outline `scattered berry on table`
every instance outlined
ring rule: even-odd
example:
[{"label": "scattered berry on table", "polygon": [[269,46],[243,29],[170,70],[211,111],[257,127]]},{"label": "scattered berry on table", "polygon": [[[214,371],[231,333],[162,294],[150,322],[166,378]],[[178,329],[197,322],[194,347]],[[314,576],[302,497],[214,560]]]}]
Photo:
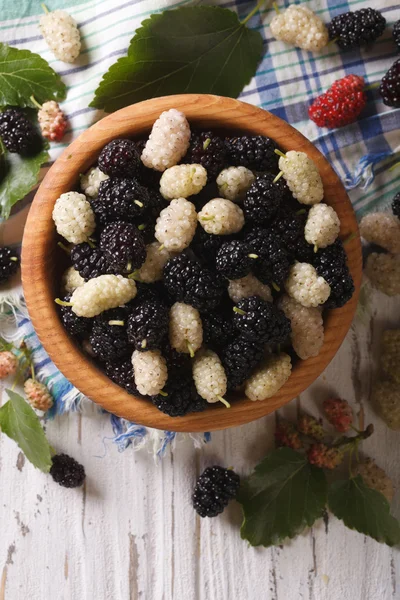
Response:
[{"label": "scattered berry on table", "polygon": [[110,178],[97,167],[92,167],[86,173],[81,175],[80,182],[80,186],[82,191],[90,198],[97,198],[99,193],[100,184]]},{"label": "scattered berry on table", "polygon": [[138,276],[139,280],[145,283],[150,283],[161,280],[163,275],[163,269],[165,265],[171,257],[171,253],[166,248],[161,246],[159,242],[153,242],[146,246],[146,257],[145,261],[140,268],[138,272]]},{"label": "scattered berry on table", "polygon": [[198,214],[198,219],[200,224],[207,233],[215,235],[227,235],[237,233],[241,230],[244,224],[244,217],[243,212],[240,207],[229,200],[222,198],[216,198],[206,203]]},{"label": "scattered berry on table", "polygon": [[148,351],[160,348],[168,330],[168,311],[166,306],[159,300],[155,298],[154,300],[149,299],[141,302],[132,308],[131,313],[128,319],[128,336],[129,340],[135,347],[138,351]]},{"label": "scattered berry on table", "polygon": [[355,464],[354,475],[361,475],[364,482],[368,487],[377,491],[384,495],[389,503],[392,501],[394,494],[394,486],[392,481],[385,471],[377,465],[373,459],[367,458],[364,462]]},{"label": "scattered berry on table", "polygon": [[329,38],[327,28],[320,18],[316,16],[314,12],[307,7],[292,5],[285,10],[274,16],[270,24],[270,29],[274,38],[308,51],[317,52],[327,45]]},{"label": "scattered berry on table", "polygon": [[207,183],[207,172],[205,168],[199,164],[180,164],[169,168],[164,171],[160,180],[160,190],[161,194],[165,199],[170,200],[177,198],[187,198],[200,192]]},{"label": "scattered berry on table", "polygon": [[184,114],[176,109],[172,109],[163,112],[153,125],[150,135],[143,150],[141,157],[142,161],[146,167],[154,169],[158,171],[162,171],[177,164],[186,153],[188,149],[191,133],[189,124]]},{"label": "scattered berry on table", "polygon": [[95,216],[90,204],[83,194],[76,192],[69,192],[61,195],[56,201],[53,211],[52,216],[58,233],[68,241],[74,244],[79,244],[87,241],[95,229]]},{"label": "scattered berry on table", "polygon": [[190,371],[188,372],[177,372],[175,378],[169,378],[163,389],[163,394],[159,394],[152,397],[153,404],[162,412],[172,417],[180,417],[192,412],[201,412],[207,407],[207,403],[198,393],[194,384]]},{"label": "scattered berry on table", "polygon": [[249,378],[246,382],[245,389],[246,396],[252,401],[261,401],[275,395],[286,382],[289,378],[291,373],[291,361],[290,356],[285,353],[281,353],[278,355],[272,355],[268,356]]},{"label": "scattered berry on table", "polygon": [[303,448],[303,444],[299,435],[298,431],[293,423],[285,419],[280,418],[277,423],[274,434],[276,447],[287,447],[291,448],[295,450],[299,450]]},{"label": "scattered berry on table", "polygon": [[291,327],[291,340],[293,348],[298,356],[303,360],[313,357],[318,355],[324,342],[324,332],[323,319],[319,309],[312,307],[304,307],[293,299],[285,295],[280,300],[278,305],[290,321]]},{"label": "scattered berry on table", "polygon": [[228,153],[228,164],[235,166],[242,166],[253,171],[268,171],[275,172],[278,164],[278,158],[275,153],[276,145],[271,139],[260,135],[256,136],[245,136],[229,138],[226,141]]},{"label": "scattered berry on table", "polygon": [[105,372],[110,379],[118,385],[126,390],[129,394],[140,396],[135,384],[134,377],[133,366],[130,357],[125,359],[116,361],[108,361],[105,365]]},{"label": "scattered berry on table", "polygon": [[71,250],[71,261],[74,268],[80,277],[85,281],[106,274],[110,274],[112,271],[102,251],[98,247],[92,248],[88,243],[84,242],[84,243],[73,246]]},{"label": "scattered berry on table", "polygon": [[5,246],[0,248],[0,284],[7,282],[17,271],[20,264],[20,260],[17,254],[9,247]]},{"label": "scattered berry on table", "polygon": [[306,307],[316,307],[321,304],[323,304],[328,300],[331,290],[329,285],[324,278],[318,275],[316,270],[311,264],[305,263],[296,263],[290,268],[289,276],[285,283],[286,291],[290,297]]},{"label": "scattered berry on table", "polygon": [[184,198],[172,199],[168,206],[162,210],[157,220],[155,230],[155,238],[168,250],[174,252],[179,252],[188,247],[192,240],[196,230],[197,224],[197,213],[194,205]]},{"label": "scattered berry on table", "polygon": [[382,369],[387,377],[388,377],[400,385],[400,329],[394,329],[392,330],[387,330],[383,333],[381,345],[381,352],[380,361]]},{"label": "scattered berry on table", "polygon": [[135,143],[128,139],[115,139],[108,143],[101,152],[98,159],[98,165],[100,170],[111,177],[134,178],[139,174],[140,164],[140,158]]},{"label": "scattered berry on table", "polygon": [[350,11],[339,15],[333,18],[328,26],[329,38],[335,41],[340,48],[345,50],[368,45],[375,41],[379,37],[383,34],[386,24],[386,20],[379,11],[371,8],[365,8],[354,12]]},{"label": "scattered berry on table", "polygon": [[57,102],[53,101],[48,101],[42,105],[38,112],[38,121],[43,137],[51,141],[58,142],[62,140],[67,126],[67,118]]},{"label": "scattered berry on table", "polygon": [[126,320],[127,322],[128,311],[123,307],[110,310],[104,312],[93,320],[93,325],[89,340],[94,353],[102,362],[113,361],[121,359],[129,355],[132,351],[128,338]]},{"label": "scattered berry on table", "polygon": [[16,373],[19,363],[17,357],[10,351],[2,351],[0,354],[0,381]]},{"label": "scattered berry on table", "polygon": [[291,330],[289,319],[285,316],[284,312],[270,302],[266,302],[257,296],[251,296],[251,297],[240,300],[234,309],[233,323],[240,336],[255,342],[257,341],[268,344],[277,344],[284,343],[290,335]]},{"label": "scattered berry on table", "polygon": [[243,204],[243,210],[245,217],[247,223],[253,223],[259,225],[264,225],[270,222],[277,213],[283,200],[288,196],[289,191],[284,180],[280,179],[274,183],[275,175],[270,173],[266,173],[258,176],[247,191]]},{"label": "scattered berry on table", "polygon": [[99,188],[98,197],[91,200],[91,205],[96,217],[97,225],[105,225],[110,222],[120,220],[133,222],[138,219],[140,223],[151,209],[151,198],[148,190],[140,184],[136,179],[122,178],[111,178],[101,182]]},{"label": "scattered berry on table", "polygon": [[388,296],[396,296],[400,295],[400,256],[391,254],[381,253],[372,253],[368,256],[365,268],[365,272],[373,287],[377,289]]},{"label": "scattered berry on table", "polygon": [[264,284],[271,284],[276,288],[283,285],[288,276],[290,268],[291,261],[281,240],[266,230],[262,228],[255,227],[245,236],[245,240],[251,248],[251,252],[255,254],[258,258],[254,261],[253,270],[257,278]]},{"label": "scattered berry on table", "polygon": [[215,180],[217,176],[227,165],[227,149],[224,141],[212,131],[196,133],[192,132],[189,149],[183,160],[186,163],[196,163],[201,165],[207,170],[207,176],[209,181]]},{"label": "scattered berry on table", "polygon": [[85,281],[78,271],[72,266],[64,271],[61,282],[61,288],[66,294],[71,293],[77,288],[84,284]]},{"label": "scattered berry on table", "polygon": [[38,136],[32,123],[28,120],[23,112],[18,109],[11,108],[0,113],[0,136],[6,148],[9,152],[24,155],[32,153],[38,145]]},{"label": "scattered berry on table", "polygon": [[364,216],[359,224],[360,234],[367,241],[377,245],[394,254],[400,254],[400,220],[392,214],[384,212],[386,213],[370,213]]},{"label": "scattered berry on table", "polygon": [[63,487],[70,488],[74,488],[79,487],[83,484],[86,477],[84,467],[73,458],[63,453],[62,454],[58,454],[52,457],[52,466],[50,470],[50,474],[54,481]]},{"label": "scattered berry on table", "polygon": [[119,221],[108,224],[103,230],[100,237],[100,250],[102,250],[107,261],[111,268],[121,273],[124,272],[129,273],[141,267],[146,259],[146,248],[141,234],[134,224],[128,222]]},{"label": "scattered berry on table", "polygon": [[338,80],[324,93],[316,98],[308,109],[309,118],[313,121],[320,127],[326,127],[332,129],[347,125],[356,121],[367,103],[367,97],[364,91],[364,78],[351,74],[343,78]]},{"label": "scattered berry on table", "polygon": [[265,301],[272,302],[272,297],[271,290],[269,286],[260,282],[254,275],[250,274],[243,278],[230,281],[228,287],[228,294],[232,301],[236,304],[242,299],[252,296],[258,296]]},{"label": "scattered berry on table", "polygon": [[400,107],[400,59],[398,59],[387,72],[382,79],[379,90],[380,95],[383,99],[385,105],[397,108]]},{"label": "scattered berry on table", "polygon": [[57,10],[48,12],[40,17],[39,26],[42,35],[51,51],[58,60],[68,63],[73,63],[79,55],[81,50],[81,43],[79,30],[76,21],[68,13],[63,10]]},{"label": "scattered berry on table", "polygon": [[308,414],[301,414],[297,420],[297,428],[299,432],[317,441],[321,441],[325,436],[325,432],[321,423],[321,422],[314,417]]},{"label": "scattered berry on table", "polygon": [[198,394],[209,403],[213,403],[221,401],[225,403],[224,396],[227,390],[227,379],[224,368],[220,359],[216,353],[210,350],[206,350],[196,355],[193,362],[193,378]]},{"label": "scattered berry on table", "polygon": [[220,276],[201,266],[196,262],[184,254],[182,254],[169,260],[164,268],[164,284],[170,296],[176,300],[190,304],[200,311],[214,310],[220,302],[223,293],[226,287],[224,279]]},{"label": "scattered berry on table", "polygon": [[350,300],[353,295],[355,288],[353,280],[347,265],[347,256],[341,241],[338,238],[333,244],[320,250],[315,254],[313,262],[318,275],[322,277],[329,285],[331,289],[330,295],[325,304],[325,308],[340,308]]},{"label": "scattered berry on table", "polygon": [[394,41],[400,51],[400,20],[398,20],[394,25],[393,27],[392,34]]},{"label": "scattered berry on table", "polygon": [[[75,314],[72,310],[70,306],[60,306],[60,311],[62,323],[69,334],[74,337],[81,339],[88,334],[91,329],[92,325],[92,320],[84,317],[80,317]],[[62,299],[66,302],[70,302],[71,294],[69,294]],[[72,293],[75,290],[71,290]]]},{"label": "scattered berry on table", "polygon": [[294,197],[302,204],[309,205],[313,205],[318,203],[323,199],[324,193],[321,177],[315,164],[305,153],[296,151],[288,151],[286,155],[279,158],[279,168],[282,172],[288,186]]},{"label": "scattered berry on table", "polygon": [[255,367],[260,363],[264,353],[264,346],[258,341],[254,342],[242,337],[238,337],[222,349],[221,353],[221,357],[227,378],[227,385],[229,390],[233,390],[241,386],[250,376]]},{"label": "scattered berry on table", "polygon": [[132,355],[132,363],[134,371],[135,383],[139,392],[144,395],[154,396],[159,394],[163,389],[168,377],[166,362],[164,358],[159,350],[151,350],[147,352],[142,352],[135,350]]},{"label": "scattered berry on table", "polygon": [[383,419],[389,428],[397,431],[400,430],[400,385],[395,382],[382,380],[374,383],[372,398],[375,404],[379,410]]},{"label": "scattered berry on table", "polygon": [[136,285],[134,281],[118,275],[105,274],[107,275],[101,275],[86,282],[74,291],[71,297],[72,310],[76,315],[84,317],[94,317],[106,310],[120,306],[132,300],[136,295]]},{"label": "scattered berry on table", "polygon": [[202,322],[204,343],[213,349],[225,347],[234,337],[234,331],[231,318],[228,318],[225,314],[215,311],[204,313],[201,315]]},{"label": "scattered berry on table", "polygon": [[200,348],[203,342],[203,332],[202,321],[198,310],[188,304],[176,302],[170,309],[169,328],[169,339],[171,347],[182,353],[187,353],[193,356],[196,351]]},{"label": "scattered berry on table", "polygon": [[328,398],[323,403],[323,409],[328,420],[338,432],[344,433],[350,430],[353,420],[353,412],[351,407],[347,401],[337,398]]},{"label": "scattered berry on table", "polygon": [[25,381],[24,386],[24,391],[27,399],[30,405],[35,409],[43,411],[47,411],[53,406],[54,402],[53,398],[48,389],[44,384],[36,380],[30,378]]},{"label": "scattered berry on table", "polygon": [[239,240],[233,240],[223,244],[217,253],[215,266],[218,272],[225,277],[232,280],[243,278],[251,271],[254,261],[257,257],[257,255],[252,255],[250,246],[246,242]]},{"label": "scattered berry on table", "polygon": [[220,196],[236,203],[241,204],[245,196],[247,191],[255,179],[255,175],[248,169],[242,166],[236,167],[232,166],[222,170],[219,174],[216,181]]},{"label": "scattered berry on table", "polygon": [[305,238],[308,243],[313,245],[316,250],[331,245],[335,241],[339,234],[340,228],[340,220],[335,210],[331,207],[323,203],[311,206],[305,227]]},{"label": "scattered berry on table", "polygon": [[398,193],[397,193],[393,199],[392,204],[392,211],[394,215],[400,219],[400,192]]},{"label": "scattered berry on table", "polygon": [[240,477],[231,469],[226,469],[220,466],[207,467],[198,479],[195,486],[192,497],[193,506],[200,517],[214,517],[222,513],[230,501],[236,497],[240,486]]},{"label": "scattered berry on table", "polygon": [[325,468],[331,470],[333,470],[343,462],[344,454],[339,448],[329,447],[322,443],[316,443],[311,445],[307,451],[307,457],[310,464],[320,468]]}]

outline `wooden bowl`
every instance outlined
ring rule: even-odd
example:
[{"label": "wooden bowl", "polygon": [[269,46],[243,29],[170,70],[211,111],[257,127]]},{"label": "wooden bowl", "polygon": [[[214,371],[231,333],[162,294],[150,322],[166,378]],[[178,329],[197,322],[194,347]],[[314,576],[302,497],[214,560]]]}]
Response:
[{"label": "wooden bowl", "polygon": [[[301,134],[284,121],[263,110],[236,100],[210,95],[193,94],[157,98],[139,103],[116,112],[97,123],[82,134],[66,149],[49,171],[39,188],[31,207],[24,234],[22,252],[22,280],[29,313],[40,340],[53,361],[64,375],[82,392],[105,409],[128,420],[160,429],[191,432],[216,430],[240,425],[262,417],[284,405],[305,390],[324,370],[339,348],[351,324],[356,308],[362,273],[361,247],[356,219],[349,199],[341,182],[322,154]],[[334,207],[341,220],[341,238],[345,239],[352,234],[358,234],[345,246],[356,290],[351,300],[343,308],[325,312],[325,342],[318,357],[295,363],[291,377],[275,396],[264,401],[252,402],[242,397],[233,402],[229,410],[221,404],[211,405],[203,412],[190,414],[184,417],[172,418],[159,411],[149,402],[130,395],[106,377],[69,337],[61,323],[54,300],[58,293],[63,266],[62,252],[56,245],[56,233],[51,214],[57,197],[76,186],[80,173],[85,172],[96,160],[102,148],[111,140],[120,137],[139,138],[147,134],[160,113],[172,107],[183,110],[192,126],[205,129],[224,129],[231,133],[244,132],[268,136],[275,140],[283,149],[304,151],[316,164],[323,180],[326,202]]]}]

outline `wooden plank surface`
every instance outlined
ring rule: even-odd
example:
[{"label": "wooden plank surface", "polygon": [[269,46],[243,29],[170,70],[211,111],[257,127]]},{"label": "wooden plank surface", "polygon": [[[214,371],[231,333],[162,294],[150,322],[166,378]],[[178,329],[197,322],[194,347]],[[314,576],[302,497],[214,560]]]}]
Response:
[{"label": "wooden plank surface", "polygon": [[[110,440],[112,433],[108,420],[93,407],[81,415],[73,414],[61,417],[46,426],[48,437],[57,449],[71,454],[84,464],[88,479],[83,489],[71,490],[61,488],[26,462],[14,444],[4,436],[0,436],[0,600],[387,600],[400,599],[400,553],[348,529],[331,516],[294,540],[272,549],[249,548],[239,537],[240,509],[234,502],[220,518],[202,520],[195,515],[190,503],[191,490],[197,475],[208,465],[218,463],[233,466],[242,474],[248,473],[273,444],[274,415],[235,429],[214,433],[211,443],[197,451],[187,438],[158,465],[148,452],[133,453],[130,448],[120,455]],[[317,407],[331,392],[349,399],[365,424],[373,422],[377,433],[364,444],[363,451],[377,459],[400,487],[400,434],[387,429],[371,407],[369,394],[375,371],[381,330],[385,327],[399,325],[400,301],[376,294],[366,322],[356,321],[340,351],[326,371],[308,391],[281,411],[285,415],[294,415],[300,406],[317,415]],[[400,517],[400,493],[396,493],[394,511]]]}]

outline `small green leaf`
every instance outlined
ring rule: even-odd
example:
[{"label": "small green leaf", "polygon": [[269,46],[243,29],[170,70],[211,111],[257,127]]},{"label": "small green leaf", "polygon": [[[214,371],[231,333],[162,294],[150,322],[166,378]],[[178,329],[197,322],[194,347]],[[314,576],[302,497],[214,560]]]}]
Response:
[{"label": "small green leaf", "polygon": [[286,538],[292,538],[298,534],[307,526],[312,526],[316,519],[321,518],[326,503],[327,491],[326,477],[324,471],[309,464],[303,455],[289,448],[280,448],[267,455],[257,466],[254,472],[245,483],[241,490],[239,500],[243,507],[244,519],[241,530],[241,537],[248,540],[252,546],[262,545],[266,547],[280,543]]},{"label": "small green leaf", "polygon": [[13,345],[12,343],[8,342],[2,337],[0,335],[0,352],[8,351],[12,350],[14,346]]},{"label": "small green leaf", "polygon": [[349,480],[341,480],[334,483],[330,486],[328,497],[329,508],[336,517],[342,520],[347,527],[369,536],[378,541],[392,546],[400,543],[400,526],[398,520],[390,515],[390,506],[387,500],[381,493],[366,486],[361,476],[357,476]]},{"label": "small green leaf", "polygon": [[2,432],[15,441],[24,453],[27,459],[36,467],[44,472],[49,472],[52,464],[50,446],[46,438],[38,417],[26,400],[18,394],[10,390],[6,390],[10,399],[0,409],[0,427]]},{"label": "small green leaf", "polygon": [[4,43],[0,43],[0,106],[10,105],[15,106],[36,108],[31,99],[32,95],[41,104],[48,100],[62,101],[66,95],[66,87],[59,76],[44,59],[28,50],[22,50],[11,47]]},{"label": "small green leaf", "polygon": [[231,97],[237,97],[244,87],[252,78],[263,55],[263,41],[259,32],[247,28],[245,24],[240,22],[236,13],[228,9],[212,6],[194,6],[165,11],[159,14],[155,14],[143,22],[131,41],[127,56],[118,60],[104,76],[95,93],[95,97],[90,105],[110,112],[139,101],[158,96],[182,93],[211,93]]}]

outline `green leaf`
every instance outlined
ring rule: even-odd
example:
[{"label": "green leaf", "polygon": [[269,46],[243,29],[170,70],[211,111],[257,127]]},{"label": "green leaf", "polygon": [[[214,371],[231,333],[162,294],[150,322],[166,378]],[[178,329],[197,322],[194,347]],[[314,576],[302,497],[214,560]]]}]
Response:
[{"label": "green leaf", "polygon": [[292,538],[298,534],[307,526],[312,526],[316,519],[321,518],[326,503],[327,491],[326,477],[324,471],[309,464],[303,455],[288,448],[280,448],[267,455],[257,466],[254,472],[248,479],[241,490],[239,500],[243,507],[244,519],[241,530],[241,537],[248,540],[252,546],[262,545],[267,547],[281,542],[286,538]]},{"label": "green leaf", "polygon": [[104,76],[95,93],[95,97],[90,105],[110,112],[139,101],[159,96],[182,93],[211,93],[231,97],[237,97],[244,87],[252,78],[263,55],[263,41],[259,32],[248,29],[245,24],[240,22],[235,12],[224,8],[212,6],[184,7],[155,14],[143,22],[131,41],[127,56],[118,60]]},{"label": "green leaf", "polygon": [[0,216],[6,219],[8,218],[12,207],[20,200],[26,196],[37,183],[41,166],[50,159],[47,149],[49,144],[45,143],[42,151],[31,157],[24,157],[14,153],[7,153],[5,157],[5,173],[3,177],[0,181]]},{"label": "green leaf", "polygon": [[10,399],[0,409],[0,427],[3,433],[15,441],[24,453],[27,459],[36,467],[44,472],[49,472],[52,464],[50,446],[46,438],[38,417],[26,400],[18,394],[10,390],[6,390]]},{"label": "green leaf", "polygon": [[13,345],[12,343],[8,342],[2,337],[0,335],[0,352],[12,350],[14,346]]},{"label": "green leaf", "polygon": [[29,98],[33,95],[40,104],[48,100],[62,101],[66,95],[66,87],[59,76],[44,59],[28,50],[21,50],[11,47],[4,43],[0,43],[0,106],[7,105],[36,108]]},{"label": "green leaf", "polygon": [[357,475],[354,479],[336,481],[330,486],[328,497],[329,508],[336,517],[342,520],[346,526],[371,537],[379,542],[383,542],[391,546],[398,544],[400,540],[400,526],[398,520],[390,515],[390,506],[387,500],[381,493],[366,486],[361,476]]}]

